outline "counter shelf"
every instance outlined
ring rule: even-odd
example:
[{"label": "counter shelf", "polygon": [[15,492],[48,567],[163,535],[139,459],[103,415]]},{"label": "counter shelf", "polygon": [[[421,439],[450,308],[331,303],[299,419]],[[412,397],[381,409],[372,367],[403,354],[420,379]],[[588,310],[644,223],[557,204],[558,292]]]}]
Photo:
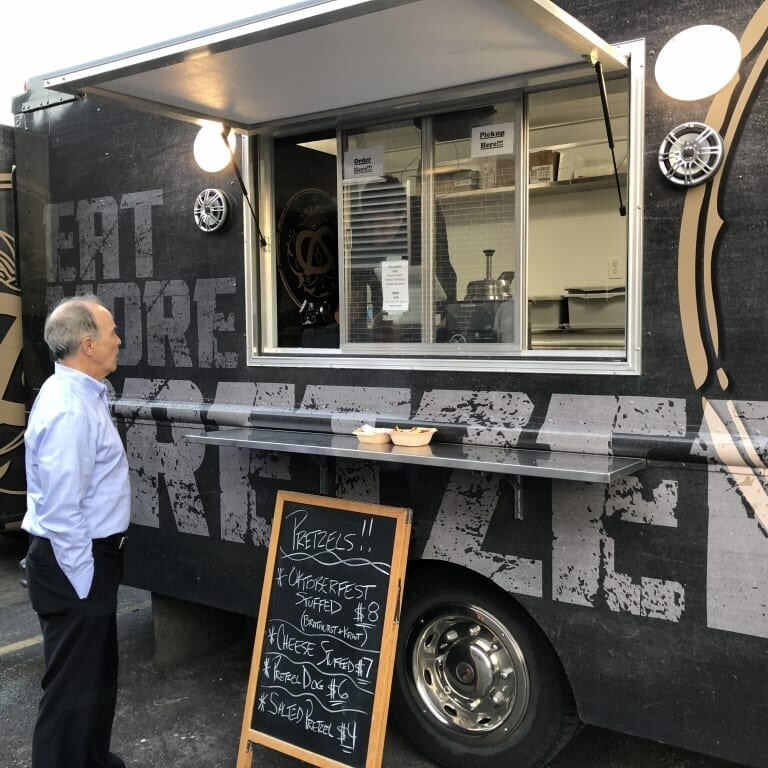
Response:
[{"label": "counter shelf", "polygon": [[302,431],[267,428],[238,427],[185,435],[192,442],[229,447],[243,447],[255,450],[417,465],[563,480],[609,484],[617,479],[636,472],[645,467],[647,461],[642,458],[611,456],[460,443],[433,442],[428,445],[412,451],[389,445],[374,445],[361,443],[352,435],[313,431]]}]

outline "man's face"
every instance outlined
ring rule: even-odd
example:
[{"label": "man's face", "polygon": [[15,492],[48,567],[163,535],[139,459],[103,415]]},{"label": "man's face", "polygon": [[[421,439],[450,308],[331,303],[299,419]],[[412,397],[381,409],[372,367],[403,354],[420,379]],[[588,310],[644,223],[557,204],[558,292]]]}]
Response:
[{"label": "man's face", "polygon": [[91,361],[98,374],[98,378],[103,378],[116,370],[119,350],[121,340],[117,333],[115,323],[111,313],[106,308],[94,304],[92,311],[93,316],[98,328],[98,335],[92,339],[92,348]]}]

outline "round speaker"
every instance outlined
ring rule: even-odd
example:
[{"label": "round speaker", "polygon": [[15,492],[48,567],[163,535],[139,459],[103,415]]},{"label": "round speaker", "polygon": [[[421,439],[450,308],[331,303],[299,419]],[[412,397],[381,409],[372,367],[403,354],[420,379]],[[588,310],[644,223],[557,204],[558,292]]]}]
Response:
[{"label": "round speaker", "polygon": [[221,189],[208,188],[202,190],[198,195],[194,204],[194,216],[196,224],[201,231],[208,233],[216,232],[223,227],[229,217],[230,205],[226,195]]},{"label": "round speaker", "polygon": [[666,135],[659,148],[658,155],[659,167],[666,178],[674,184],[688,187],[706,182],[718,170],[723,158],[723,142],[717,131],[703,123],[691,122],[676,127]]}]

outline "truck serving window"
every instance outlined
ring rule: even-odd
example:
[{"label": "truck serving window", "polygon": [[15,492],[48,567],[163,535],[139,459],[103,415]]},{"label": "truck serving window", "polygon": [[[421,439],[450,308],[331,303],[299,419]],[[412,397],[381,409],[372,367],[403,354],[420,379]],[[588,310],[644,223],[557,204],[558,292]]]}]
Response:
[{"label": "truck serving window", "polygon": [[258,137],[259,190],[267,245],[258,261],[259,305],[254,307],[252,362],[311,365],[452,368],[461,359],[463,369],[616,372],[639,371],[639,303],[641,148],[642,101],[633,68],[605,83],[608,129],[598,79],[587,75],[470,98],[456,97],[430,110],[407,110],[394,121],[391,110],[367,117],[339,115],[335,125],[294,136],[287,127]]}]

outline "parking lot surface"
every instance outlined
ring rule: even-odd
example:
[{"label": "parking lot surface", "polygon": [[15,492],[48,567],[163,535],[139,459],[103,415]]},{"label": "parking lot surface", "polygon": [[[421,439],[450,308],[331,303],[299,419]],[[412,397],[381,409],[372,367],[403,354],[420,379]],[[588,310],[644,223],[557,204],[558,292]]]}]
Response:
[{"label": "parking lot surface", "polygon": [[[122,586],[118,614],[120,650],[120,685],[113,737],[113,750],[122,756],[129,768],[231,768],[235,766],[252,650],[252,630],[223,650],[167,670],[159,669],[155,661],[150,594]],[[43,670],[41,641],[37,619],[19,582],[18,562],[25,552],[26,540],[22,535],[0,535],[0,768],[29,768],[31,737],[39,695],[39,683]],[[552,764],[552,768],[735,768],[734,764],[594,728],[584,728]],[[435,764],[406,742],[395,726],[390,725],[385,743],[383,765],[401,768],[432,768]],[[265,748],[255,747],[253,765],[281,768],[297,768],[304,763]]]}]

